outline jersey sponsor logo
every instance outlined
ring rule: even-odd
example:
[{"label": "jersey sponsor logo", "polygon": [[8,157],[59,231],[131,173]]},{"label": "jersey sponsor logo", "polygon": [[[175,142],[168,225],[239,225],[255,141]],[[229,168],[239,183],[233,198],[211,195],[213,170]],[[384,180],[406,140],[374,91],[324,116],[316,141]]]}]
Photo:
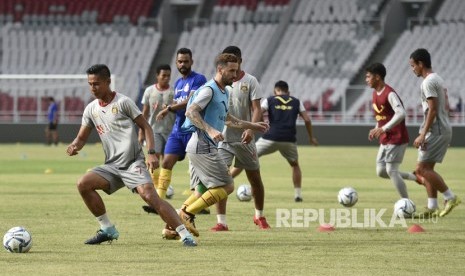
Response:
[{"label": "jersey sponsor logo", "polygon": [[185,92],[189,92],[190,90],[189,83],[186,83],[184,87],[183,88],[184,93]]},{"label": "jersey sponsor logo", "polygon": [[388,118],[386,116],[378,115],[375,116],[376,121],[386,120]]},{"label": "jersey sponsor logo", "polygon": [[105,129],[103,125],[98,125],[97,124],[96,129],[99,135],[103,135],[105,133]]},{"label": "jersey sponsor logo", "polygon": [[275,109],[280,110],[284,110],[284,111],[288,110],[292,110],[293,108],[292,106],[282,105],[277,105],[276,104]]}]

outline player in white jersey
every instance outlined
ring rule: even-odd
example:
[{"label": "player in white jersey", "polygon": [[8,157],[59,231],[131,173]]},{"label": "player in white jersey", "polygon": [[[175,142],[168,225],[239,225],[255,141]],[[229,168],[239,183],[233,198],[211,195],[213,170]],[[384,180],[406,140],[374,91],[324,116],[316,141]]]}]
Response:
[{"label": "player in white jersey", "polygon": [[[106,65],[98,64],[90,67],[87,71],[89,88],[92,94],[96,99],[87,105],[84,111],[81,127],[75,139],[67,148],[67,154],[71,156],[76,155],[84,146],[93,128],[97,129],[105,154],[105,163],[89,171],[78,180],[77,187],[79,192],[87,207],[96,218],[100,225],[100,228],[95,236],[86,241],[86,244],[99,244],[103,242],[118,239],[119,234],[114,225],[108,217],[104,203],[97,190],[103,190],[106,194],[111,194],[125,186],[129,189],[137,191],[141,198],[160,213],[163,220],[178,232],[185,246],[197,246],[189,232],[181,222],[174,208],[164,200],[159,198],[152,183],[148,169],[152,171],[159,167],[159,161],[155,155],[153,135],[152,129],[132,100],[121,94],[114,92],[110,89],[110,71]],[[146,161],[137,136],[136,125],[144,131],[148,152]]]},{"label": "player in white jersey", "polygon": [[[416,175],[423,178],[423,184],[425,185],[428,196],[428,205],[425,211],[417,215],[419,217],[445,216],[462,201],[450,190],[442,178],[434,169],[436,163],[441,163],[446,153],[452,137],[452,129],[448,117],[448,102],[447,91],[444,85],[444,81],[438,74],[433,72],[431,64],[431,58],[429,52],[425,49],[420,48],[414,51],[410,56],[409,63],[415,75],[424,79],[421,85],[421,101],[424,114],[424,120],[420,128],[419,135],[414,141],[414,145],[418,150],[418,162],[415,171]],[[446,202],[444,208],[440,213],[436,196],[438,191],[442,193]]]},{"label": "player in white jersey", "polygon": [[[252,188],[252,193],[254,197],[255,209],[254,223],[261,229],[269,229],[270,227],[263,214],[264,204],[264,187],[260,173],[259,164],[253,130],[249,129],[245,130],[230,127],[226,126],[223,131],[224,140],[219,145],[219,152],[228,167],[232,165],[234,158],[234,167],[245,169],[247,176]],[[260,100],[263,94],[259,83],[255,77],[245,72],[241,69],[242,57],[241,50],[236,46],[227,46],[222,53],[234,54],[239,60],[239,64],[238,75],[232,86],[228,89],[230,93],[229,102],[229,114],[241,120],[255,122],[261,121],[262,115],[260,104]],[[227,197],[225,199],[216,204],[217,208],[217,224],[210,230],[215,231],[229,231],[226,221],[226,209]]]},{"label": "player in white jersey", "polygon": [[[159,160],[163,158],[163,154],[166,143],[173,126],[175,119],[175,113],[171,112],[163,113],[162,110],[174,103],[174,89],[169,85],[171,74],[171,67],[167,64],[163,64],[156,67],[156,83],[146,88],[141,101],[143,108],[142,113],[151,126],[154,134],[155,150],[155,154]],[[158,168],[151,173],[152,180],[160,197],[165,196],[158,189],[160,169]],[[139,131],[139,142],[143,144],[145,137],[144,133],[141,128]]]}]

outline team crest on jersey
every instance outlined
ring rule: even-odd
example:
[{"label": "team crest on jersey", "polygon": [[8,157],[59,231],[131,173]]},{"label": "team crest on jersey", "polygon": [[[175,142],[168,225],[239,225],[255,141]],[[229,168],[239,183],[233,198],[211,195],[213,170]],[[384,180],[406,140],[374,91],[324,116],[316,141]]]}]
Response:
[{"label": "team crest on jersey", "polygon": [[95,120],[96,119],[99,117],[97,112],[92,112],[92,116]]},{"label": "team crest on jersey", "polygon": [[244,93],[248,93],[249,91],[249,85],[246,83],[241,83],[240,91]]},{"label": "team crest on jersey", "polygon": [[117,114],[118,113],[118,109],[116,105],[113,105],[111,111],[113,114]]}]

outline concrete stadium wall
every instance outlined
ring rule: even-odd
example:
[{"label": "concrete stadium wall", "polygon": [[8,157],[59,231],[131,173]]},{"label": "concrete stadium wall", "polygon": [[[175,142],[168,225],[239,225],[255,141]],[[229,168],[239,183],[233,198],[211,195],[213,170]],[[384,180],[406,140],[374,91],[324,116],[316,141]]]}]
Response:
[{"label": "concrete stadium wall", "polygon": [[[376,141],[369,142],[367,138],[369,129],[373,126],[325,125],[315,125],[313,128],[314,134],[321,145],[339,146],[346,145],[360,146],[373,145],[377,145]],[[44,143],[44,136],[45,124],[0,124],[0,143]],[[75,137],[79,129],[80,125],[76,124],[59,125],[58,129],[60,141],[64,143],[70,143]],[[458,147],[465,147],[465,127],[453,127],[454,132],[451,146]],[[309,145],[308,139],[305,128],[302,124],[298,129],[297,138],[299,144]],[[411,140],[410,145],[413,141],[417,137],[418,127],[409,127],[409,132]],[[98,142],[99,138],[94,130],[89,138],[89,142]]]}]

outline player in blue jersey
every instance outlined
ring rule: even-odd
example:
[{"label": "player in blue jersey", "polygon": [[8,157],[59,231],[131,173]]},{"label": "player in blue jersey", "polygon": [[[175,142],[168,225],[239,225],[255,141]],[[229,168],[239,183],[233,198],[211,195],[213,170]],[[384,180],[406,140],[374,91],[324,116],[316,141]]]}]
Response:
[{"label": "player in blue jersey", "polygon": [[[279,81],[275,84],[274,91],[274,95],[262,101],[261,106],[263,112],[268,112],[268,117],[270,125],[270,130],[259,139],[256,144],[258,157],[279,151],[292,167],[292,176],[295,193],[295,202],[302,202],[301,187],[301,180],[302,178],[300,166],[298,162],[298,155],[296,143],[296,118],[300,115],[304,120],[310,144],[314,145],[318,144],[317,139],[313,137],[311,121],[302,104],[298,99],[290,95],[288,84],[284,81]],[[233,168],[232,173],[233,178],[243,170],[238,168]]]},{"label": "player in blue jersey", "polygon": [[[167,140],[165,147],[164,156],[160,170],[157,190],[158,194],[161,198],[165,198],[167,190],[171,182],[172,170],[177,161],[181,161],[185,158],[186,152],[186,147],[192,133],[181,130],[181,127],[185,120],[186,105],[191,94],[193,92],[206,83],[206,77],[192,70],[193,61],[191,49],[181,48],[177,51],[176,58],[176,66],[182,77],[175,82],[174,89],[174,104],[166,106],[159,114],[160,118],[173,111],[176,115],[174,126]],[[155,212],[150,206],[143,206],[144,210],[148,212]]]},{"label": "player in blue jersey", "polygon": [[[261,122],[254,123],[238,119],[229,113],[229,92],[225,87],[232,84],[239,68],[239,58],[231,54],[223,53],[215,59],[216,69],[215,77],[194,93],[187,106],[186,114],[187,118],[182,128],[193,133],[186,149],[190,162],[191,190],[196,190],[183,204],[180,214],[181,219],[194,235],[198,235],[194,222],[194,216],[203,209],[225,199],[234,189],[234,184],[227,165],[218,151],[218,143],[224,140],[223,129],[226,123],[229,127],[239,128],[243,130],[248,129],[265,132],[268,128],[268,124]],[[199,186],[208,188],[205,192],[199,190]]]}]

